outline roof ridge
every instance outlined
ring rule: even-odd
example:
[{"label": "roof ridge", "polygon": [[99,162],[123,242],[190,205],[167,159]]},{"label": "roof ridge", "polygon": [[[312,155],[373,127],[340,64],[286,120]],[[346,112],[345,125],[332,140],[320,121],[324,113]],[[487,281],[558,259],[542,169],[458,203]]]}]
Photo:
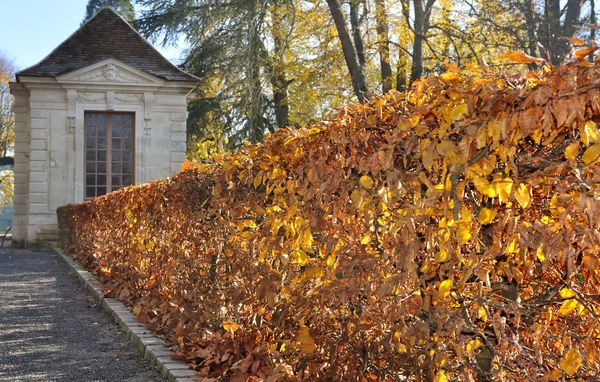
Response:
[{"label": "roof ridge", "polygon": [[25,68],[15,73],[15,77],[18,83],[18,77],[20,73],[34,68],[42,63],[52,55],[56,51],[69,40],[86,25],[91,21],[98,16],[98,14],[106,8],[112,10],[115,14],[116,12],[111,6],[105,5],[86,21],[82,24],[73,32],[65,39],[58,45],[47,55],[41,60],[35,64]]},{"label": "roof ridge", "polygon": [[[45,57],[39,62],[16,73],[17,82],[20,76],[41,76],[54,77],[74,71],[111,57],[144,72],[169,80],[190,81],[199,81],[197,77],[185,72],[165,57],[126,20],[113,8],[109,6],[104,6],[99,10]],[[102,27],[106,24],[112,25],[112,29],[108,31]],[[132,45],[132,49],[128,49],[128,45]]]}]

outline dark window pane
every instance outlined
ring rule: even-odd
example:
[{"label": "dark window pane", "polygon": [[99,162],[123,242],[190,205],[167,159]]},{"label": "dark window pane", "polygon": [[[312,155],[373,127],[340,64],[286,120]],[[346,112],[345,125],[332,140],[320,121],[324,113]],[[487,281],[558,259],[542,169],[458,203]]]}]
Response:
[{"label": "dark window pane", "polygon": [[121,180],[119,175],[112,175],[111,177],[111,181],[113,186],[119,186],[120,184],[120,180]]},{"label": "dark window pane", "polygon": [[131,163],[129,162],[125,163],[122,163],[122,173],[126,174],[130,174],[131,172]]},{"label": "dark window pane", "polygon": [[99,150],[97,154],[97,160],[100,161],[106,161],[106,151],[104,150]]},{"label": "dark window pane", "polygon": [[132,142],[131,139],[123,139],[122,146],[123,149],[127,150],[131,150],[131,146]]},{"label": "dark window pane", "polygon": [[114,139],[113,137],[112,142],[112,148],[113,150],[117,149],[121,149],[121,139]]},{"label": "dark window pane", "polygon": [[87,138],[86,143],[86,148],[89,149],[95,149],[96,147],[96,138]]},{"label": "dark window pane", "polygon": [[95,134],[96,130],[94,126],[87,126],[86,129],[86,136],[95,136]]},{"label": "dark window pane", "polygon": [[86,198],[96,197],[95,196],[95,187],[86,187]]},{"label": "dark window pane", "polygon": [[98,149],[106,149],[106,138],[98,138],[98,143],[97,141]]},{"label": "dark window pane", "polygon": [[106,172],[106,162],[98,162],[97,165],[97,172],[105,174]]},{"label": "dark window pane", "polygon": [[122,119],[122,125],[126,127],[128,127],[132,126],[132,115],[124,115]]},{"label": "dark window pane", "polygon": [[112,124],[113,126],[122,124],[121,123],[121,115],[117,114],[113,114],[115,115],[112,115]]},{"label": "dark window pane", "polygon": [[119,150],[115,151],[112,151],[112,161],[115,162],[121,161],[121,151],[117,151]]},{"label": "dark window pane", "polygon": [[86,154],[86,160],[91,161],[95,161],[96,159],[96,152],[94,151],[87,151]]},{"label": "dark window pane", "polygon": [[119,162],[113,162],[111,168],[111,173],[113,174],[117,174],[121,172],[121,166]]},{"label": "dark window pane", "polygon": [[130,128],[123,128],[122,131],[122,136],[125,138],[131,138],[132,134],[132,129]]},{"label": "dark window pane", "polygon": [[88,125],[88,124],[93,125],[96,123],[96,117],[97,115],[93,113],[86,113],[85,116],[85,124]]},{"label": "dark window pane", "polygon": [[122,185],[127,186],[132,184],[132,179],[131,175],[125,174],[127,175],[123,175],[123,179]]},{"label": "dark window pane", "polygon": [[98,114],[97,125],[102,126],[106,126],[107,122],[106,114]]},{"label": "dark window pane", "polygon": [[112,129],[112,136],[115,137],[121,137],[121,129],[122,128],[113,126]]},{"label": "dark window pane", "polygon": [[102,137],[106,137],[106,127],[104,126],[98,126],[97,129],[97,136]]},{"label": "dark window pane", "polygon": [[92,162],[88,162],[87,164],[86,162],[86,171],[88,174],[92,174],[96,172],[96,163]]},{"label": "dark window pane", "polygon": [[123,158],[122,160],[127,162],[131,161],[131,152],[129,151],[124,151],[123,154],[122,158]]},{"label": "dark window pane", "polygon": [[87,175],[86,178],[86,185],[91,186],[95,185],[95,176],[93,175]]},{"label": "dark window pane", "polygon": [[106,194],[106,187],[98,187],[97,190],[97,196],[100,196]]},{"label": "dark window pane", "polygon": [[101,174],[97,175],[97,184],[100,185],[106,185],[106,174],[100,175]]}]

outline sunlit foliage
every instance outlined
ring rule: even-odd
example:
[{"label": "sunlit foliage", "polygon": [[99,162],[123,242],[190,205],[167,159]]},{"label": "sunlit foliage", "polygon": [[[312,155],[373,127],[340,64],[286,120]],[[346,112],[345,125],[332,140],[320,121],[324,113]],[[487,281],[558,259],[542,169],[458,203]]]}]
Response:
[{"label": "sunlit foliage", "polygon": [[[167,338],[205,381],[230,380],[296,381],[300,380],[387,381],[534,381],[596,378],[600,370],[600,285],[599,278],[600,218],[600,70],[583,57],[590,52],[579,50],[570,64],[553,69],[544,62],[541,70],[522,75],[494,74],[484,67],[469,68],[470,76],[447,62],[447,72],[417,81],[408,93],[390,92],[367,103],[341,107],[335,120],[311,125],[298,130],[280,129],[258,145],[246,145],[239,152],[215,157],[212,163],[190,165],[172,178],[130,188],[59,210],[61,224],[70,241],[69,251],[102,279],[107,294],[117,296],[132,306],[139,320]],[[505,57],[520,62],[532,59],[515,53]]]}]

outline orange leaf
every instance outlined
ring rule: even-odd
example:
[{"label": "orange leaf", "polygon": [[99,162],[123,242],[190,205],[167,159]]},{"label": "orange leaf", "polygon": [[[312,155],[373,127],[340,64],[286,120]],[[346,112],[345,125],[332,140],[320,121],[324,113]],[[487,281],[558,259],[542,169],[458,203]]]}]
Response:
[{"label": "orange leaf", "polygon": [[527,63],[525,64],[534,63],[539,63],[544,62],[544,60],[540,58],[533,57],[523,52],[519,51],[514,51],[508,53],[500,54],[499,57],[507,59],[515,63]]},{"label": "orange leaf", "polygon": [[561,37],[558,39],[565,40],[566,40],[570,42],[574,45],[576,46],[580,46],[585,44],[585,42],[583,39],[575,37],[570,37],[572,38],[566,37]]},{"label": "orange leaf", "polygon": [[594,47],[590,48],[585,48],[577,50],[574,52],[575,56],[578,60],[582,60],[587,56],[595,52],[595,51],[599,49],[599,47]]}]

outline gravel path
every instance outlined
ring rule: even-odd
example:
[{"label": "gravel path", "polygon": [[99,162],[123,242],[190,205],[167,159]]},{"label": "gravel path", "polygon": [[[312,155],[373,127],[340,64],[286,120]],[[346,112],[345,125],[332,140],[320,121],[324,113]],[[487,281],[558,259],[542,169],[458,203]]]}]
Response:
[{"label": "gravel path", "polygon": [[92,297],[88,295],[63,262],[54,253],[9,249],[0,250],[0,381],[69,381],[78,382],[91,381],[140,382],[165,381],[156,370],[144,361],[139,352],[113,322],[111,318]]}]

